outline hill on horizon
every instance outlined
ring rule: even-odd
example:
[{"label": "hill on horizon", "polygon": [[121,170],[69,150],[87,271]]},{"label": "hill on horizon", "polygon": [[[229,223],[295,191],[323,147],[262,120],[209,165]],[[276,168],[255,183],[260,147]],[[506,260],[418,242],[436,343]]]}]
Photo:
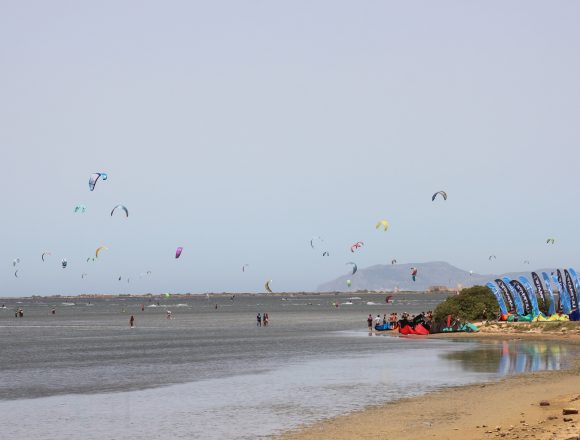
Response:
[{"label": "hill on horizon", "polygon": [[[459,285],[466,287],[470,287],[474,285],[484,285],[488,282],[500,277],[506,276],[513,279],[523,275],[531,279],[531,272],[550,272],[554,269],[532,269],[524,271],[495,274],[471,274],[467,271],[456,267],[446,262],[434,262],[397,264],[391,265],[375,265],[365,268],[359,268],[354,276],[350,272],[333,280],[320,284],[316,290],[320,292],[370,290],[391,290],[398,289],[406,291],[423,291],[434,286],[444,286],[450,288],[455,288]],[[416,267],[418,271],[415,282],[411,279],[411,267]],[[346,285],[349,278],[352,283],[350,288]]]}]

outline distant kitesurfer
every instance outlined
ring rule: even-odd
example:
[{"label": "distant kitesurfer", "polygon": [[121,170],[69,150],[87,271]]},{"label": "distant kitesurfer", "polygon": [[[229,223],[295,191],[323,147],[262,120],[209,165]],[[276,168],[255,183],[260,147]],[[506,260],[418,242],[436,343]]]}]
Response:
[{"label": "distant kitesurfer", "polygon": [[371,314],[370,313],[367,319],[367,322],[369,330],[372,330],[373,319]]},{"label": "distant kitesurfer", "polygon": [[134,323],[135,319],[133,315],[132,314],[129,321],[130,325],[130,328],[133,328],[134,327]]},{"label": "distant kitesurfer", "polygon": [[261,327],[262,323],[262,318],[260,313],[258,313],[256,318],[257,320],[257,326],[260,327]]}]

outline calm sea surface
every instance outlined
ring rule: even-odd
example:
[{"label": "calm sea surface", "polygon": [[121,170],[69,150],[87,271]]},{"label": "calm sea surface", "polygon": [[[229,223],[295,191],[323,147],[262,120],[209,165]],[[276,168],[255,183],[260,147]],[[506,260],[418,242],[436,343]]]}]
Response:
[{"label": "calm sea surface", "polygon": [[[396,294],[393,304],[385,304],[383,295],[274,297],[268,296],[237,296],[233,299],[211,297],[90,300],[4,300],[5,308],[0,310],[0,423],[13,439],[168,439],[172,438],[209,439],[266,437],[306,422],[311,422],[368,406],[445,387],[495,379],[508,374],[567,368],[573,348],[557,343],[453,341],[432,339],[417,339],[368,334],[365,321],[369,313],[416,312],[430,310],[445,297],[419,294]],[[270,327],[256,327],[256,313],[269,312]],[[22,306],[24,318],[14,318],[14,309]],[[134,314],[136,327],[129,329],[129,316]],[[175,319],[165,319],[169,309]]]}]

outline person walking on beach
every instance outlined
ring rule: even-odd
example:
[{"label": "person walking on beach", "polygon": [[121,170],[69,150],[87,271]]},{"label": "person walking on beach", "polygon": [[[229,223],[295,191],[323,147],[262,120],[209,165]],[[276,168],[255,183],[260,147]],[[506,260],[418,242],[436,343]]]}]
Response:
[{"label": "person walking on beach", "polygon": [[132,314],[129,321],[130,325],[130,328],[134,328],[134,323],[135,319],[133,315]]},{"label": "person walking on beach", "polygon": [[257,316],[257,326],[260,327],[262,326],[262,318],[260,313],[258,313]]},{"label": "person walking on beach", "polygon": [[269,322],[269,316],[267,312],[266,311],[263,315],[263,320],[264,326],[268,326]]}]

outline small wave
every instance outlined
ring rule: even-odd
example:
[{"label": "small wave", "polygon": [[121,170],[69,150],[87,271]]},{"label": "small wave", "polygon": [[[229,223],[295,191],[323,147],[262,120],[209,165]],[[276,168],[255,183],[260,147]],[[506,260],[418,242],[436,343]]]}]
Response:
[{"label": "small wave", "polygon": [[176,307],[190,307],[186,304],[180,303],[181,304],[177,304]]},{"label": "small wave", "polygon": [[366,302],[366,305],[378,305],[378,303],[372,302]]},{"label": "small wave", "polygon": [[70,302],[64,302],[62,303],[61,304],[61,305],[66,306],[74,306],[77,304]]}]

